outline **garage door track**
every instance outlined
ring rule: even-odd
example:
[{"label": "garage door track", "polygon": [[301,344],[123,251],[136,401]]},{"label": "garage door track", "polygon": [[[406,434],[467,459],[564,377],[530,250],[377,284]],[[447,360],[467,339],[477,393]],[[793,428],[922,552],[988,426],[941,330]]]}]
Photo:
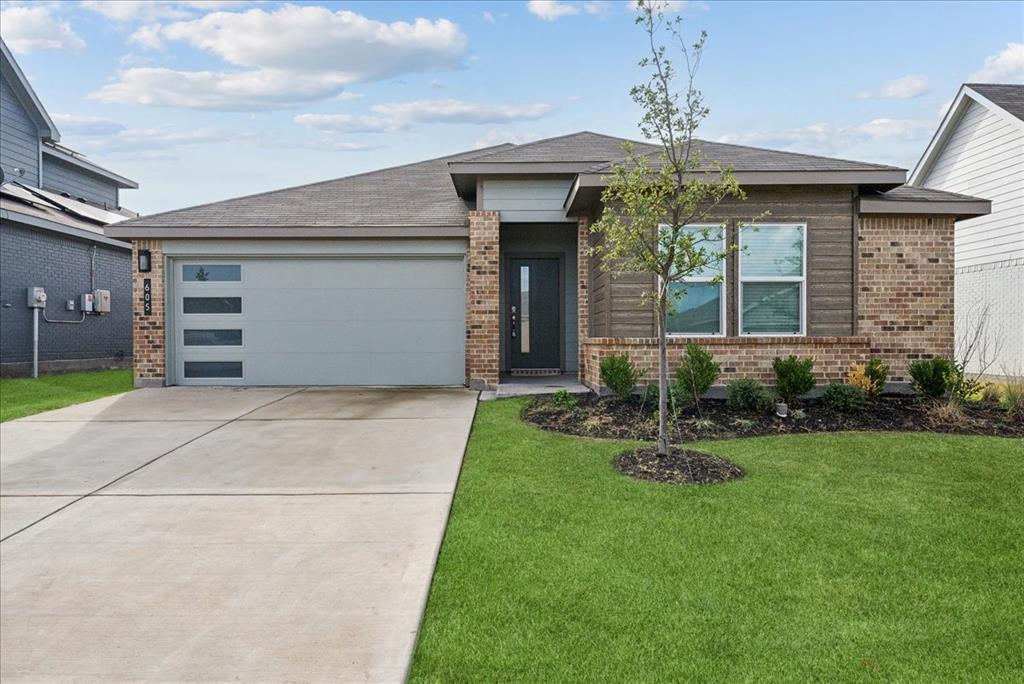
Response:
[{"label": "garage door track", "polygon": [[0,425],[0,678],[4,681],[401,681],[408,667],[475,409],[476,393],[458,389],[222,388],[170,388],[141,390]]}]

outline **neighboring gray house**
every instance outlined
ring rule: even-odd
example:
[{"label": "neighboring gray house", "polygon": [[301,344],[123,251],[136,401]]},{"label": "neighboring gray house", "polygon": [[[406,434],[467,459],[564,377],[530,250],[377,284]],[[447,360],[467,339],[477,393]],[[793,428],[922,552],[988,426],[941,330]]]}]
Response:
[{"label": "neighboring gray house", "polygon": [[[60,134],[6,45],[0,40],[0,234],[0,375],[22,375],[30,373],[33,355],[33,310],[27,306],[27,288],[43,287],[49,300],[40,317],[38,343],[39,366],[42,372],[114,366],[129,364],[132,353],[130,244],[105,236],[104,227],[135,215],[120,208],[119,190],[138,187],[135,182],[98,166],[77,153],[59,145]],[[101,315],[82,312],[82,296],[98,289],[111,292],[111,311]]]},{"label": "neighboring gray house", "polygon": [[992,200],[992,214],[957,221],[955,233],[956,263],[955,303],[958,346],[963,350],[975,337],[979,326],[984,326],[981,348],[971,361],[970,368],[977,371],[987,366],[990,375],[1014,374],[1024,376],[1024,85],[965,84],[961,88],[932,140],[910,178],[909,185],[970,195]]}]

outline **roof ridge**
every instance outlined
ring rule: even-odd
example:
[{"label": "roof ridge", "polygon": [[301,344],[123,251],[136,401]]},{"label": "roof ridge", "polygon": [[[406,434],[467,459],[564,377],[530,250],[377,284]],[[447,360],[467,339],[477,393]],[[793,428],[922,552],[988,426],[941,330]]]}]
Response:
[{"label": "roof ridge", "polygon": [[976,82],[970,82],[962,84],[967,87],[987,86],[1010,87],[1024,89],[1024,84],[1016,83],[998,83]]},{"label": "roof ridge", "polygon": [[[584,130],[545,138],[521,144],[514,144],[513,147],[517,150],[528,148],[544,143],[549,143],[553,141],[586,134],[617,141],[643,145],[654,145],[651,143],[643,141],[638,141],[587,130]],[[484,158],[500,153],[503,150],[496,150],[492,152],[474,157],[472,161],[478,161]]]},{"label": "roof ridge", "polygon": [[[358,173],[309,183],[305,183],[287,187],[201,203],[146,215],[142,215],[124,222],[124,224],[155,218],[170,214],[216,205],[226,202],[249,199],[273,195],[305,188],[310,188],[355,178],[442,161],[473,151],[468,151],[453,153],[437,157]],[[503,147],[511,143],[503,143],[491,147],[495,148]]]},{"label": "roof ridge", "polygon": [[[881,169],[908,171],[901,167],[836,157],[820,155],[746,145],[708,140],[701,138],[693,138],[694,142],[705,144],[720,145],[729,147],[790,156],[794,157],[818,159],[829,161],[838,161]],[[587,171],[594,171],[606,166],[627,161],[629,157],[622,157],[608,162],[598,162],[594,166],[588,167]],[[649,152],[639,156],[647,157],[655,152]]]}]

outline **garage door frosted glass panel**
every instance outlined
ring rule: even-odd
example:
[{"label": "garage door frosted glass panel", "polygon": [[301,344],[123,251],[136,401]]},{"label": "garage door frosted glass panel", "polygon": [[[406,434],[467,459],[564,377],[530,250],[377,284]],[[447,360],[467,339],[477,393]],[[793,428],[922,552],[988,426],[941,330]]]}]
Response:
[{"label": "garage door frosted glass panel", "polygon": [[[465,381],[464,356],[465,330],[464,261],[460,258],[319,258],[239,259],[245,281],[237,283],[181,283],[178,299],[208,294],[195,288],[216,288],[213,294],[244,299],[244,315],[201,318],[187,314],[176,324],[180,330],[241,329],[245,346],[233,349],[230,354],[244,360],[245,376],[234,384],[271,385],[438,385],[461,384]],[[218,361],[216,348],[183,345],[180,332],[176,358],[177,381],[186,384],[225,384],[222,380],[184,378],[184,364],[190,361]]]},{"label": "garage door frosted glass panel", "polygon": [[242,329],[185,329],[183,333],[184,346],[242,346]]},{"label": "garage door frosted glass panel", "polygon": [[187,282],[237,282],[241,280],[241,265],[209,264],[182,265],[182,281]]},{"label": "garage door frosted glass panel", "polygon": [[243,369],[242,362],[230,361],[186,361],[184,364],[184,374],[186,378],[202,378],[206,379],[221,378],[243,378]]},{"label": "garage door frosted glass panel", "polygon": [[240,314],[242,310],[242,303],[240,297],[189,297],[187,296],[183,298],[183,314]]}]

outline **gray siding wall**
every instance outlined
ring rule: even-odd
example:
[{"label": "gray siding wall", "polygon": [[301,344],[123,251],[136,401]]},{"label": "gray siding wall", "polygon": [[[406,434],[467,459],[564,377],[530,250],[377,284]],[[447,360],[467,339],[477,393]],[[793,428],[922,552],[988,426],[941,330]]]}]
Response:
[{"label": "gray siding wall", "polygon": [[578,369],[578,313],[576,231],[576,224],[532,225],[502,224],[500,228],[501,278],[499,293],[499,318],[501,366],[503,372],[508,370],[506,348],[506,325],[508,273],[506,267],[506,255],[562,255],[564,269],[561,280],[564,284],[564,344],[563,371],[574,371]]},{"label": "gray siding wall", "polygon": [[[735,240],[738,225],[766,210],[771,212],[765,223],[807,223],[807,335],[854,335],[854,193],[852,188],[835,186],[803,187],[748,188],[746,202],[731,202],[723,206],[714,219],[728,223],[731,239]],[[596,336],[650,336],[654,334],[654,316],[651,307],[643,302],[643,293],[653,291],[653,279],[640,274],[627,274],[612,279],[591,260],[591,335]],[[738,335],[738,279],[736,255],[732,255],[727,266],[727,318],[729,335]]]},{"label": "gray siding wall", "polygon": [[[32,359],[32,311],[26,305],[26,287],[43,286],[48,294],[47,318],[55,319],[79,319],[81,313],[64,311],[66,299],[78,299],[79,295],[90,290],[90,266],[94,243],[5,221],[0,226],[0,363],[27,362]],[[130,357],[132,353],[130,251],[96,244],[96,287],[111,290],[112,313],[101,316],[87,316],[85,322],[79,325],[51,324],[40,320],[39,355],[40,361]]]},{"label": "gray siding wall", "polygon": [[4,76],[0,75],[0,164],[3,168],[7,180],[18,179],[13,172],[14,167],[24,169],[26,173],[19,179],[24,183],[39,187],[39,162],[40,140],[38,129],[28,114],[26,108],[17,97]]},{"label": "gray siding wall", "polygon": [[43,188],[60,193],[67,193],[75,198],[80,197],[113,210],[118,207],[118,187],[111,182],[48,154],[43,154]]},{"label": "gray siding wall", "polygon": [[481,181],[477,201],[478,208],[482,210],[499,211],[502,222],[526,222],[541,223],[562,222],[567,220],[563,206],[572,182],[572,179],[532,179],[528,180],[494,179]]}]

